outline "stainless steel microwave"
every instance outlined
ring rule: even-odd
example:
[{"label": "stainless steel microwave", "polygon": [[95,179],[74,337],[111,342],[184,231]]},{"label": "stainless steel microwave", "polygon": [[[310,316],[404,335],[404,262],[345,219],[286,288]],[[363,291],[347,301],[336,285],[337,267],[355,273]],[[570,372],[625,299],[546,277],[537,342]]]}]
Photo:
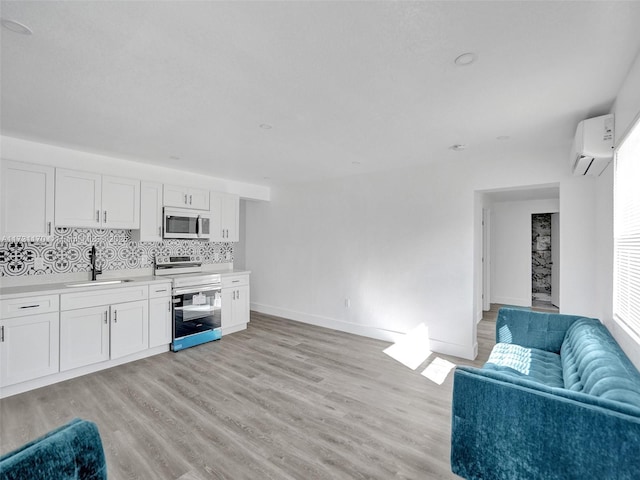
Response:
[{"label": "stainless steel microwave", "polygon": [[163,213],[163,238],[170,239],[198,239],[209,240],[211,233],[211,220],[209,215],[202,212],[176,208],[164,208]]}]

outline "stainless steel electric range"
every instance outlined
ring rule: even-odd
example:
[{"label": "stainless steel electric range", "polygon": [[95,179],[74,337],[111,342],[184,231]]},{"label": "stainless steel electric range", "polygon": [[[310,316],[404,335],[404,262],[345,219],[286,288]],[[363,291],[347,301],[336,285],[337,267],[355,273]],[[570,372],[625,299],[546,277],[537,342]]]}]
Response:
[{"label": "stainless steel electric range", "polygon": [[172,279],[172,296],[173,336],[170,350],[177,351],[221,338],[221,278],[219,274],[203,272],[201,257],[195,256],[167,256],[156,258],[155,275],[164,276]]}]

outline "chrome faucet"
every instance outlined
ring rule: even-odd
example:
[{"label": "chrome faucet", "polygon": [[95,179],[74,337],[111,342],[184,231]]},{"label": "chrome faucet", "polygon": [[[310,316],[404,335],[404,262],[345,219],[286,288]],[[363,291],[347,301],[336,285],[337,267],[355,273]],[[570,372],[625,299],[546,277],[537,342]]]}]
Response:
[{"label": "chrome faucet", "polygon": [[96,269],[96,259],[97,261],[96,248],[94,244],[91,249],[90,253],[91,269],[91,281],[95,281],[98,274],[102,274],[102,269]]}]

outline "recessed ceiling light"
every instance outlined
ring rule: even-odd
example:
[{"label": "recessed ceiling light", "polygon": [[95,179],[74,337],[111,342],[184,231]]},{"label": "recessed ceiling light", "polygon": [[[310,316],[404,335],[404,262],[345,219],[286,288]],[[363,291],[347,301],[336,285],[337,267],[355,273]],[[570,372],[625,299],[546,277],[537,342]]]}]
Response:
[{"label": "recessed ceiling light", "polygon": [[268,176],[264,176],[263,179],[266,180],[270,180],[270,177]]},{"label": "recessed ceiling light", "polygon": [[266,130],[274,128],[272,126],[272,125],[264,123],[262,124],[260,124],[259,127]]},{"label": "recessed ceiling light", "polygon": [[27,35],[32,35],[32,30],[27,26],[21,23],[14,20],[2,18],[0,21],[1,25],[6,29],[18,34]]},{"label": "recessed ceiling light", "polygon": [[173,155],[169,157],[170,159],[175,160],[180,160],[180,157],[175,155]]},{"label": "recessed ceiling light", "polygon": [[461,151],[466,149],[466,145],[462,144],[454,144],[449,147],[450,150],[457,151]]},{"label": "recessed ceiling light", "polygon": [[510,136],[506,135],[502,135],[495,138],[500,141],[505,141],[510,139]]},{"label": "recessed ceiling light", "polygon": [[359,161],[352,161],[352,163],[351,161],[352,165],[361,165],[361,162]]},{"label": "recessed ceiling light", "polygon": [[472,52],[468,52],[460,55],[454,60],[454,63],[459,66],[467,66],[473,64],[477,59],[478,58],[476,54]]}]

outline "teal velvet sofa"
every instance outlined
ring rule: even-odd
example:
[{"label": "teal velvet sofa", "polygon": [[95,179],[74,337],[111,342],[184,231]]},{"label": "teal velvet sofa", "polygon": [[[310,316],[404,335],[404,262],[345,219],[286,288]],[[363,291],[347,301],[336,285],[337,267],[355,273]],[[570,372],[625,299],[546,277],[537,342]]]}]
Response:
[{"label": "teal velvet sofa", "polygon": [[108,475],[103,448],[97,426],[93,423],[82,419],[75,419],[70,422],[26,444],[19,448],[0,457],[0,480],[106,480]]},{"label": "teal velvet sofa", "polygon": [[496,323],[496,344],[483,368],[457,367],[454,374],[451,443],[451,468],[454,473],[466,479],[491,480],[542,479],[546,480],[597,479],[640,480],[640,374],[602,323],[595,319],[577,316],[534,312],[515,308],[501,308]]}]

